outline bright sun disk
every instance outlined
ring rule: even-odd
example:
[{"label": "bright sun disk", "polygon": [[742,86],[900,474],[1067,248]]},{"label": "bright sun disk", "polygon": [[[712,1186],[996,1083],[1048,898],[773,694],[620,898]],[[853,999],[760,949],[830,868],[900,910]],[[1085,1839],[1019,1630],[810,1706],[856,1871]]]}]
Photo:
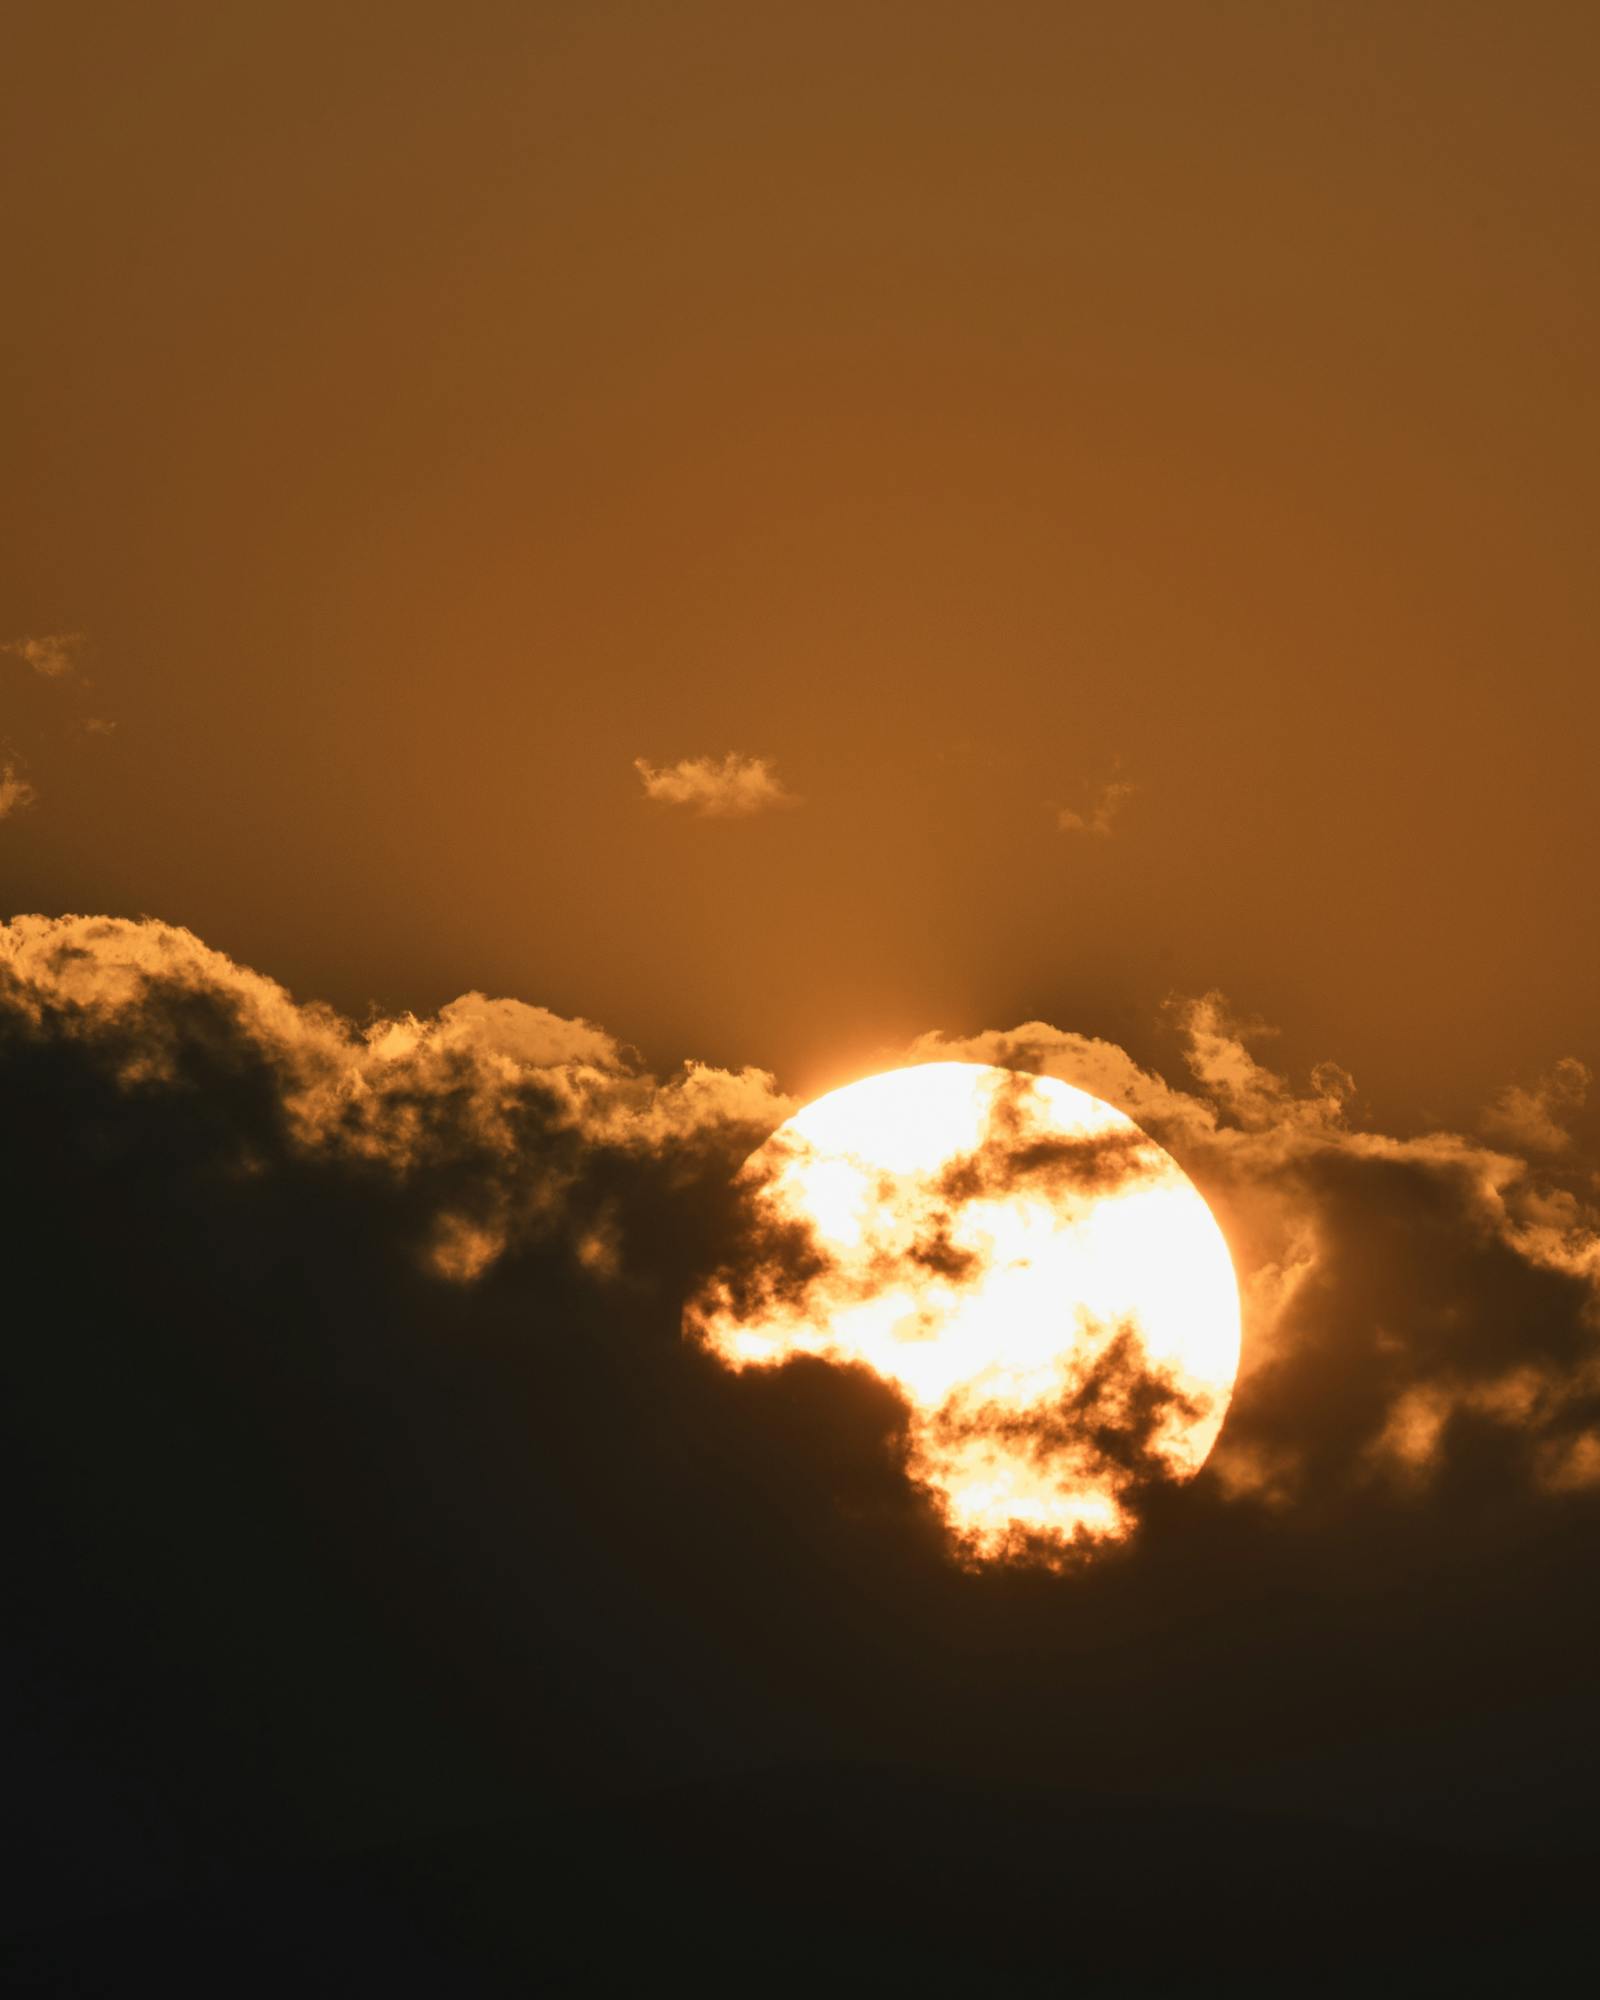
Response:
[{"label": "bright sun disk", "polygon": [[1051,1559],[1128,1534],[1147,1484],[1191,1476],[1208,1456],[1225,1416],[1239,1360],[1239,1297],[1228,1246],[1206,1203],[1175,1161],[1120,1110],[1058,1079],[948,1061],[887,1072],[826,1094],[785,1123],[747,1161],[739,1179],[752,1213],[751,1249],[738,1265],[718,1274],[687,1307],[685,1329],[733,1369],[775,1366],[800,1356],[865,1366],[904,1396],[910,1414],[908,1471],[935,1498],[963,1555],[977,1561],[1025,1552]]}]

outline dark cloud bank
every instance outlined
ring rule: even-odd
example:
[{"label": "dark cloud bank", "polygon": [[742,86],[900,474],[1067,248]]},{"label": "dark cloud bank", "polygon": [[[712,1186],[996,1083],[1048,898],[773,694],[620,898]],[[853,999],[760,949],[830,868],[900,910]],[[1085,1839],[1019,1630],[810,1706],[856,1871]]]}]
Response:
[{"label": "dark cloud bank", "polygon": [[7,1873],[6,1961],[15,1991],[625,1991],[683,1976],[710,1990],[1033,1990],[1072,1993],[1540,1991],[1585,1938],[1596,1744],[1591,1612],[1600,1510],[1592,1165],[1537,1130],[1402,1141],[1362,1132],[1338,1071],[1298,1094],[1258,1065],[1210,1002],[1184,1019],[1191,1085],[1175,1090],[1106,1047],[1039,1027],[916,1051],[1051,1068],[1120,1101],[1198,1177],[1231,1234],[1246,1286],[1249,1358],[1221,1448],[1193,1486],[1153,1494],[1134,1540],[1076,1572],[961,1568],[901,1466],[902,1412],[871,1379],[811,1364],[733,1378],[680,1336],[682,1301],[738,1248],[733,1169],[787,1109],[765,1077],[696,1070],[657,1085],[597,1029],[471,995],[435,1019],[351,1028],[163,926],[25,919],[0,934],[0,1090],[5,1231],[6,1784],[16,1845]]}]

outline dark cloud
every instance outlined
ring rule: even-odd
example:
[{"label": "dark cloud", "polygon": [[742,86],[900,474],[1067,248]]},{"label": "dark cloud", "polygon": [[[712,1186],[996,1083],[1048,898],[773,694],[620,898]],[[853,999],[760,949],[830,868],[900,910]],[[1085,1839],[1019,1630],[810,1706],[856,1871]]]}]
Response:
[{"label": "dark cloud", "polygon": [[1117,1103],[1175,1155],[1206,1194],[1228,1231],[1245,1303],[1245,1352],[1239,1385],[1211,1475],[1237,1492],[1284,1495],[1303,1475],[1309,1491],[1351,1490],[1399,1471],[1424,1484],[1445,1472],[1452,1441],[1482,1426],[1502,1431],[1508,1477],[1520,1492],[1561,1481],[1575,1488],[1590,1460],[1594,1392],[1600,1385],[1600,1187],[1592,1161],[1538,1144],[1524,1152],[1442,1131],[1401,1138],[1365,1130],[1350,1115],[1355,1085],[1335,1064],[1319,1065],[1303,1092],[1260,1064],[1215,996],[1181,1010],[1185,1055],[1196,1086],[1186,1091],[1136,1067],[1119,1049],[1038,1025],[958,1043],[930,1036],[914,1052],[923,1057],[962,1056],[1060,1075]]},{"label": "dark cloud", "polygon": [[1138,1132],[1112,1131],[1067,1137],[1022,1137],[1008,1125],[1003,1103],[997,1103],[989,1132],[977,1149],[953,1162],[940,1176],[940,1192],[953,1203],[1024,1192],[1046,1193],[1066,1199],[1084,1195],[1097,1196],[1158,1174],[1162,1164],[1159,1152]]},{"label": "dark cloud", "polygon": [[[1083,1374],[1056,1400],[1024,1408],[971,1399],[957,1399],[931,1419],[935,1440],[940,1448],[958,1447],[969,1440],[1001,1444],[1045,1467],[1069,1461],[1084,1483],[1105,1491],[1134,1519],[1144,1512],[1150,1497],[1174,1477],[1165,1445],[1172,1423],[1196,1423],[1206,1414],[1203,1400],[1184,1390],[1170,1372],[1152,1363],[1137,1327],[1121,1326],[1094,1355]],[[1105,1553],[1101,1544],[1086,1541],[1069,1552],[1067,1560],[1049,1537],[1014,1528],[1006,1552],[1007,1561],[1070,1569],[1074,1560],[1097,1560]]]},{"label": "dark cloud", "polygon": [[[1024,1563],[962,1569],[906,1468],[905,1409],[871,1375],[810,1362],[734,1377],[680,1334],[682,1304],[750,1227],[738,1164],[788,1108],[763,1077],[695,1070],[658,1084],[598,1029],[472,996],[432,1019],[351,1026],[162,926],[32,920],[6,929],[0,963],[0,1199],[7,1229],[4,1412],[8,1792],[37,1837],[13,1865],[12,1961],[49,1988],[204,1950],[283,1981],[313,1962],[393,1969],[400,1990],[523,1990],[554,1966],[572,1991],[622,1963],[617,1893],[670,1959],[734,1977],[756,1949],[792,1968],[1000,1978],[1079,1964],[1107,1990],[1285,1990],[1346,1989],[1379,1955],[1416,1992],[1439,1967],[1494,1979],[1563,1935],[1597,1764],[1586,1615],[1597,1535],[1594,1267],[1582,1163],[1567,1150],[1559,1184],[1475,1141],[1362,1134],[1329,1080],[1302,1094],[1259,1070],[1213,1010],[1190,1020],[1196,1089],[1179,1092],[1102,1045],[1021,1029],[1005,1047],[1121,1101],[1198,1176],[1227,1222],[1246,1280],[1252,1353],[1215,1464],[1184,1490],[1155,1489],[1134,1540],[1066,1577]],[[1100,1427],[1135,1479],[1162,1385],[1119,1376],[1113,1355],[1093,1390]]]}]

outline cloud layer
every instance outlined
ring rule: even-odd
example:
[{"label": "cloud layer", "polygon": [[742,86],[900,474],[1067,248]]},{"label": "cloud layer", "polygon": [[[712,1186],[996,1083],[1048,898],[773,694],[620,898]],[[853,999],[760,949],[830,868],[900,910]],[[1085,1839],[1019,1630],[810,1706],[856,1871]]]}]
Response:
[{"label": "cloud layer", "polygon": [[237,965],[176,926],[114,919],[20,917],[0,930],[0,991],[14,1027],[95,1052],[123,1091],[153,1096],[180,1086],[185,1056],[200,1026],[259,1074],[270,1095],[276,1132],[291,1156],[382,1175],[424,1209],[416,1253],[444,1277],[470,1280],[514,1244],[553,1243],[594,1268],[604,1265],[611,1209],[601,1188],[607,1162],[753,1144],[788,1107],[766,1074],[692,1064],[666,1083],[644,1075],[625,1049],[597,1028],[518,1001],[467,993],[426,1021],[407,1015],[357,1026],[323,1006],[299,1006],[278,983]]},{"label": "cloud layer", "polygon": [[[1038,1023],[907,1052],[1041,1070],[1125,1108],[1196,1180],[1225,1226],[1246,1291],[1245,1363],[1218,1449],[1190,1485],[1151,1492],[1136,1536],[1064,1577],[1024,1563],[966,1570],[909,1466],[907,1406],[870,1372],[809,1359],[737,1376],[681,1335],[683,1305],[715,1272],[748,1267],[755,1216],[736,1183],[741,1161],[793,1108],[764,1074],[693,1067],[659,1080],[601,1029],[521,1002],[468,994],[434,1015],[353,1023],[160,923],[25,917],[0,930],[0,1203],[7,1232],[0,1513],[12,1586],[4,1748],[31,1814],[71,1797],[76,1853],[134,1797],[206,1858],[270,1839],[391,1842],[401,1829],[724,1774],[836,1764],[938,1774],[993,1801],[1014,1788],[1324,1817],[1451,1838],[1553,1840],[1587,1801],[1600,1750],[1580,1621],[1600,1526],[1594,1169],[1576,1143],[1552,1153],[1448,1132],[1402,1137],[1366,1129],[1349,1078],[1330,1065],[1298,1085],[1264,1067],[1219,1001],[1193,1002],[1177,1019],[1187,1076],[1170,1082],[1113,1046]],[[883,1820],[888,1845],[916,1831],[910,1806]]]},{"label": "cloud layer", "polygon": [[[1064,1079],[1116,1106],[1171,1152],[1207,1195],[1229,1234],[1246,1306],[1241,1391],[1213,1464],[1222,1486],[1284,1504],[1389,1477],[1443,1477],[1454,1452],[1497,1438],[1507,1477],[1551,1492],[1600,1483],[1600,1184],[1553,1115],[1580,1097],[1587,1073],[1569,1061],[1535,1092],[1507,1091],[1486,1116],[1493,1141],[1440,1131],[1403,1139],[1362,1128],[1350,1077],[1324,1064],[1300,1090],[1259,1062],[1222,1000],[1210,995],[1177,1011],[1190,1084],[1183,1088],[1139,1067],[1118,1047],[1038,1023],[961,1039],[924,1036],[906,1060],[982,1062]],[[284,1158],[387,1181],[413,1235],[406,1251],[435,1276],[465,1284],[530,1245],[569,1260],[598,1284],[653,1280],[651,1202],[674,1177],[728,1184],[730,1243],[765,1224],[732,1179],[743,1158],[794,1108],[766,1073],[689,1064],[675,1078],[654,1079],[605,1031],[520,1001],[467,993],[427,1020],[408,1015],[357,1025],[214,952],[186,931],[146,920],[20,917],[0,930],[0,1004],[12,1033],[85,1052],[116,1092],[154,1118],[181,1099],[186,1061],[205,1042],[259,1079]],[[1316,1386],[1338,1376],[1331,1402]]]}]

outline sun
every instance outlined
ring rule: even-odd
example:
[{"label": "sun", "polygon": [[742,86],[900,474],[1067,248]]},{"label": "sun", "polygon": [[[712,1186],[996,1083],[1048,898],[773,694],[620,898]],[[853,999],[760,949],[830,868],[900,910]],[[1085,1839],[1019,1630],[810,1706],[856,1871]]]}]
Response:
[{"label": "sun", "polygon": [[686,1308],[685,1330],[732,1369],[777,1366],[803,1355],[867,1368],[903,1395],[909,1411],[909,1474],[930,1492],[963,1556],[979,1562],[1026,1554],[1050,1561],[1127,1536],[1150,1485],[1190,1477],[1206,1459],[1225,1417],[1239,1361],[1240,1301],[1228,1245],[1203,1198],[1175,1161],[1119,1109],[1066,1082],[985,1065],[945,1061],[886,1072],[823,1095],[786,1122],[747,1160],[739,1178],[749,1224],[742,1254],[709,1281]]}]

